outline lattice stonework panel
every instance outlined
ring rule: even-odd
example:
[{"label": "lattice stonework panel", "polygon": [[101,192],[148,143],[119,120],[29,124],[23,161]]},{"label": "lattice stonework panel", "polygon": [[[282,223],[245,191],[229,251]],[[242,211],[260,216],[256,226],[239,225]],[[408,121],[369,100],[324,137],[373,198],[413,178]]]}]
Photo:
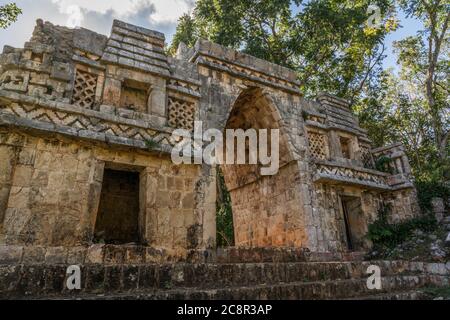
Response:
[{"label": "lattice stonework panel", "polygon": [[315,132],[308,132],[310,150],[312,157],[325,160],[328,156],[327,151],[327,137],[323,134]]},{"label": "lattice stonework panel", "polygon": [[361,149],[361,159],[365,168],[373,169],[373,163],[371,154],[370,149],[368,146],[362,146]]},{"label": "lattice stonework panel", "polygon": [[86,72],[80,70],[76,70],[76,76],[74,85],[73,98],[72,103],[78,106],[86,108],[92,108],[95,101],[95,97],[98,77],[97,75]]},{"label": "lattice stonework panel", "polygon": [[182,100],[173,97],[169,97],[168,123],[171,127],[175,128],[184,129],[192,131],[194,125],[195,107],[195,103]]}]

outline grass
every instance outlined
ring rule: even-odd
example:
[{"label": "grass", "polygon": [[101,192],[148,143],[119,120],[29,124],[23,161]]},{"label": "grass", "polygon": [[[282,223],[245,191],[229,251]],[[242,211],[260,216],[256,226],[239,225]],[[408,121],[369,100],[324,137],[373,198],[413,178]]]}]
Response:
[{"label": "grass", "polygon": [[450,299],[450,286],[445,286],[443,287],[427,287],[422,289],[423,292],[433,298],[442,297],[445,299]]},{"label": "grass", "polygon": [[151,150],[158,149],[160,147],[160,143],[156,141],[151,139],[147,139],[146,141],[145,139],[145,143],[148,149]]},{"label": "grass", "polygon": [[[404,248],[400,251],[395,247],[379,246],[375,249],[379,254],[372,259],[384,258],[391,259],[399,259],[411,261],[436,262],[432,257],[430,248],[432,243],[433,243],[437,240],[433,240],[428,236],[431,234],[435,235],[437,239],[444,239],[448,232],[443,227],[439,227],[433,232],[424,232],[423,236],[418,237],[413,235],[407,237],[401,244]],[[421,243],[416,240],[421,239]]]}]

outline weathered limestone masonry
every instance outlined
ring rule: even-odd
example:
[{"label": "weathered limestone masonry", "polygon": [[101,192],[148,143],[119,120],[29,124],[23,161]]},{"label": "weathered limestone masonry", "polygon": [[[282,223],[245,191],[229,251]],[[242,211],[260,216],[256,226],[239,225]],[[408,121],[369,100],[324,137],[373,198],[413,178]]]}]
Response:
[{"label": "weathered limestone masonry", "polygon": [[[215,248],[216,168],[205,165],[173,165],[170,158],[173,142],[170,138],[174,128],[193,129],[194,120],[202,120],[204,128],[281,129],[280,170],[275,176],[260,176],[259,165],[223,166],[226,184],[231,193],[237,247],[304,247],[313,252],[340,252],[365,250],[369,245],[364,239],[368,223],[374,220],[382,203],[392,203],[393,219],[400,220],[416,215],[418,210],[407,157],[400,145],[372,150],[366,132],[360,128],[346,101],[323,93],[314,102],[303,98],[293,71],[200,39],[192,50],[180,45],[176,59],[164,54],[164,34],[114,20],[110,38],[85,29],[69,29],[38,20],[31,40],[21,50],[6,46],[0,58],[0,259],[24,263],[89,261],[101,264],[108,250],[104,243],[124,247],[119,253],[130,259],[139,251],[140,261],[154,261],[160,252],[169,261],[184,259],[193,250]],[[374,158],[382,155],[393,159],[390,174],[374,170]]]}]

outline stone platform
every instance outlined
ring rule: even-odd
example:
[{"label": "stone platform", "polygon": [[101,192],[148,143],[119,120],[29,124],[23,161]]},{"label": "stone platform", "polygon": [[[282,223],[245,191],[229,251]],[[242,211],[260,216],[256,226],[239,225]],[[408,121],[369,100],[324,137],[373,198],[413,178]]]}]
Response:
[{"label": "stone platform", "polygon": [[[81,290],[68,290],[66,285],[68,261],[57,263],[44,260],[40,263],[26,263],[22,260],[0,265],[0,299],[143,299],[295,299],[416,299],[424,297],[419,289],[429,286],[448,286],[450,282],[450,263],[444,264],[398,261],[362,261],[360,255],[341,257],[342,261],[332,261],[332,255],[278,249],[241,249],[233,248],[215,251],[193,252],[184,262],[158,263],[135,259],[133,264],[124,254],[120,259],[115,247],[108,246],[102,259],[95,263],[86,260],[80,265],[81,273]],[[382,290],[369,290],[366,284],[368,276],[367,269],[371,264],[381,268]],[[116,252],[115,260],[108,253]]]}]

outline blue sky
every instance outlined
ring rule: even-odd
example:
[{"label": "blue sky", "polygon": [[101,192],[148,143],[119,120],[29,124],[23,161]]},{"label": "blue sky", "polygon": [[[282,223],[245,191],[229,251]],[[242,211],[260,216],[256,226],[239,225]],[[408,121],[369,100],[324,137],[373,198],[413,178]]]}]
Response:
[{"label": "blue sky", "polygon": [[[22,8],[24,12],[20,17],[18,22],[14,24],[6,30],[0,30],[0,48],[7,44],[16,47],[21,47],[31,36],[37,18],[41,18],[55,24],[72,26],[80,26],[94,30],[105,35],[109,35],[112,19],[117,18],[135,24],[160,31],[166,34],[167,43],[170,41],[175,30],[178,18],[184,13],[191,11],[194,6],[195,0],[15,0],[18,6]],[[387,48],[387,56],[384,62],[385,67],[396,67],[396,57],[392,50],[392,42],[414,34],[423,27],[419,21],[405,17],[401,12],[399,16],[402,27],[395,32],[389,35],[386,40]],[[0,4],[8,3],[12,0],[0,0]]]},{"label": "blue sky", "polygon": [[412,18],[407,18],[404,13],[400,12],[399,16],[401,27],[395,32],[388,35],[386,39],[387,49],[386,55],[388,55],[384,61],[384,68],[391,67],[395,68],[396,64],[396,56],[393,51],[393,45],[392,47],[393,42],[403,39],[409,36],[414,35],[423,28],[423,24],[419,20]]}]

